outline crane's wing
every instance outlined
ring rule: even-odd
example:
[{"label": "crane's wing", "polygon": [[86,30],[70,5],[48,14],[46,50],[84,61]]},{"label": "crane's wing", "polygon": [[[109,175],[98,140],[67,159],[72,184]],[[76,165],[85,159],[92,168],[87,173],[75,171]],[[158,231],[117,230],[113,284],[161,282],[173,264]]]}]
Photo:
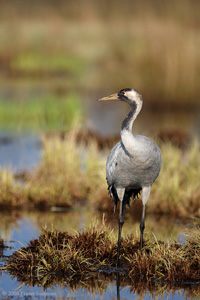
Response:
[{"label": "crane's wing", "polygon": [[[116,174],[118,178],[122,174],[120,171],[120,166],[122,162],[122,161],[127,163],[124,164],[125,169],[130,162],[129,159],[129,155],[125,150],[123,145],[122,142],[120,142],[114,146],[111,150],[108,157],[106,167],[106,171],[107,177],[106,177],[108,185],[108,190],[111,197],[114,203],[114,213],[115,213],[117,205],[117,204],[119,200],[116,188],[115,189],[116,179]],[[124,208],[124,211],[127,204],[130,208],[130,198],[133,198],[133,201],[140,193],[141,189],[140,187],[136,188],[126,188],[124,185],[125,191],[123,202],[123,210]]]},{"label": "crane's wing", "polygon": [[119,157],[121,153],[121,149],[122,147],[121,142],[119,142],[112,148],[108,156],[106,166],[106,177],[108,185],[111,185],[113,182],[112,177],[115,172],[119,159]]}]

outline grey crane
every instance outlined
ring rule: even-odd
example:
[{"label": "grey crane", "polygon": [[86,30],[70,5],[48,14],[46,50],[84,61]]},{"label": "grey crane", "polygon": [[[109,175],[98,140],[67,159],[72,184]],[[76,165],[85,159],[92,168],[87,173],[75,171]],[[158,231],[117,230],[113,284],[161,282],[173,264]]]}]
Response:
[{"label": "grey crane", "polygon": [[142,189],[142,204],[143,202],[142,216],[140,226],[140,249],[142,252],[143,244],[143,234],[145,226],[145,206],[149,197],[152,185],[158,176],[161,168],[161,152],[157,144],[147,137],[140,135],[132,135],[132,129],[133,123],[138,115],[142,107],[143,101],[142,95],[134,89],[126,88],[115,94],[100,99],[97,101],[104,101],[111,100],[127,102],[130,106],[130,110],[123,122],[121,128],[121,142],[117,143],[111,150],[108,156],[106,166],[106,178],[107,180],[109,193],[114,202],[114,213],[117,205],[120,201],[119,221],[118,244],[116,267],[119,267],[119,261],[121,238],[121,233],[124,222],[124,216],[127,204],[129,206],[130,197],[134,199],[136,198]]}]

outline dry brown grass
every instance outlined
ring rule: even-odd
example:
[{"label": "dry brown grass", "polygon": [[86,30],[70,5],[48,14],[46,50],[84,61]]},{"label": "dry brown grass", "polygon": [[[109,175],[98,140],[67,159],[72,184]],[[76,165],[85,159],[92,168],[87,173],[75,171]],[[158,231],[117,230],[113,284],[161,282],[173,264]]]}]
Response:
[{"label": "dry brown grass", "polygon": [[6,208],[10,206],[15,207],[15,208],[20,207],[24,204],[25,198],[24,191],[21,185],[15,183],[15,179],[14,174],[11,170],[5,169],[1,170],[0,171],[0,202],[1,208]]},{"label": "dry brown grass", "polygon": [[179,148],[174,146],[170,143],[164,143],[161,148],[163,158],[161,172],[153,186],[151,198],[151,203],[149,203],[149,211],[156,213],[164,213],[166,212],[171,215],[183,217],[200,216],[199,200],[200,194],[200,171],[199,167],[200,163],[200,155],[199,157],[200,146],[198,141],[194,140],[185,152]]},{"label": "dry brown grass", "polygon": [[43,144],[44,148],[41,163],[35,171],[26,176],[24,184],[16,184],[13,172],[5,170],[0,170],[0,205],[3,207],[13,207],[34,206],[42,209],[49,208],[52,206],[70,207],[86,199],[88,187],[87,187],[85,175],[82,168],[81,153],[83,149],[83,145],[76,145],[74,133],[61,141],[59,137],[55,137],[50,139],[43,138]]},{"label": "dry brown grass", "polygon": [[[0,203],[1,207],[23,207],[24,205],[33,206],[41,208],[48,208],[52,206],[58,206],[71,207],[87,201],[89,208],[95,208],[102,211],[111,211],[113,208],[113,204],[108,193],[106,181],[106,174],[105,170],[106,160],[109,151],[106,149],[99,151],[97,140],[89,139],[86,147],[85,142],[77,142],[77,134],[74,132],[65,136],[61,139],[55,135],[50,138],[43,137],[43,142],[44,148],[41,162],[37,169],[32,173],[25,177],[24,184],[15,183],[14,175],[12,171],[4,170],[0,170]],[[187,148],[182,149],[169,142],[165,142],[160,144],[162,155],[162,166],[160,175],[153,185],[151,194],[147,205],[147,209],[149,213],[166,214],[172,216],[181,218],[196,217],[200,216],[199,204],[200,190],[200,159],[199,152],[200,148],[198,140],[194,140]]]},{"label": "dry brown grass", "polygon": [[43,138],[43,143],[44,149],[41,163],[34,174],[30,178],[29,182],[27,183],[28,197],[32,199],[34,203],[41,203],[41,205],[54,206],[52,205],[61,206],[71,206],[78,201],[81,202],[86,198],[87,187],[84,173],[81,166],[81,152],[83,148],[82,145],[78,145],[75,141],[75,135],[72,134],[62,141],[57,137],[50,139]]},{"label": "dry brown grass", "polygon": [[[117,249],[116,240],[113,240],[111,230],[104,225],[96,225],[92,227],[76,234],[70,234],[53,230],[49,231],[45,230],[37,240],[32,240],[27,247],[21,249],[13,253],[11,257],[7,260],[5,271],[15,276],[20,280],[24,282],[31,281],[44,286],[51,284],[56,279],[58,283],[63,277],[76,282],[81,280],[83,282],[89,278],[98,274],[103,273],[112,278],[116,271],[115,266]],[[144,249],[142,253],[139,250],[139,240],[131,237],[122,240],[120,260],[121,266],[120,271],[125,277],[127,282],[131,283],[133,286],[142,279],[145,282],[157,282],[158,286],[160,281],[166,284],[170,282],[179,284],[186,282],[200,283],[200,236],[198,227],[189,233],[184,244],[180,244],[175,242],[165,244],[154,237],[148,237],[144,243]]]}]

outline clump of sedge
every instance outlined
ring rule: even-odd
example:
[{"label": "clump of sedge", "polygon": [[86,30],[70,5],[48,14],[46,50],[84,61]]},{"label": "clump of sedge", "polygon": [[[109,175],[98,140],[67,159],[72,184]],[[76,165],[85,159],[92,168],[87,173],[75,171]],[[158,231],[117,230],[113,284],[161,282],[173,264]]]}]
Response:
[{"label": "clump of sedge", "polygon": [[[5,271],[13,275],[17,276],[19,280],[26,281],[27,277],[32,279],[41,284],[48,275],[48,282],[52,282],[54,277],[60,278],[67,277],[80,278],[83,280],[94,274],[103,273],[112,274],[116,272],[115,263],[116,263],[117,245],[116,240],[113,239],[111,231],[107,227],[99,228],[95,226],[84,231],[73,234],[57,231],[53,229],[50,231],[44,230],[38,239],[31,241],[28,246],[13,253],[6,263],[5,267]],[[176,242],[168,244],[161,241],[157,241],[155,237],[149,237],[145,240],[143,251],[139,252],[139,240],[131,237],[122,240],[120,260],[120,266],[125,274],[127,279],[133,283],[139,281],[142,277],[144,281],[161,280],[165,282],[200,282],[200,229],[197,228],[190,233],[183,245]]]}]

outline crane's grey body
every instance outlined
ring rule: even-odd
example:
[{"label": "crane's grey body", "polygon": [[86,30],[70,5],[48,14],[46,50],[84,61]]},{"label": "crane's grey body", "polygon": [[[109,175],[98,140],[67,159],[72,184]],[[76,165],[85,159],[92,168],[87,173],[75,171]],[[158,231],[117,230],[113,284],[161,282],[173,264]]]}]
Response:
[{"label": "crane's grey body", "polygon": [[[133,151],[131,154],[127,151],[122,141],[115,145],[110,152],[107,161],[106,167],[106,171],[107,181],[109,186],[114,185],[115,188],[124,188],[124,186],[127,190],[134,189],[138,189],[144,186],[151,186],[157,177],[160,171],[160,165],[161,159],[160,150],[158,146],[150,139],[144,136],[136,135],[134,137],[137,143],[141,144],[141,151]],[[124,169],[127,172],[123,172]]]},{"label": "crane's grey body", "polygon": [[135,198],[140,192],[142,189],[142,199],[143,205],[142,216],[140,226],[140,250],[142,250],[143,244],[143,233],[145,226],[145,206],[149,197],[152,185],[158,176],[161,168],[161,153],[159,147],[150,138],[140,135],[133,136],[132,129],[133,123],[142,108],[143,100],[141,95],[136,90],[127,88],[122,90],[117,94],[102,98],[100,101],[111,100],[118,100],[126,102],[130,105],[130,110],[123,122],[121,128],[121,142],[117,143],[111,150],[108,157],[106,167],[106,176],[109,192],[115,204],[114,211],[115,211],[118,202],[120,202],[119,223],[118,248],[116,265],[118,268],[122,227],[124,223],[124,217],[125,211],[131,197]]}]

